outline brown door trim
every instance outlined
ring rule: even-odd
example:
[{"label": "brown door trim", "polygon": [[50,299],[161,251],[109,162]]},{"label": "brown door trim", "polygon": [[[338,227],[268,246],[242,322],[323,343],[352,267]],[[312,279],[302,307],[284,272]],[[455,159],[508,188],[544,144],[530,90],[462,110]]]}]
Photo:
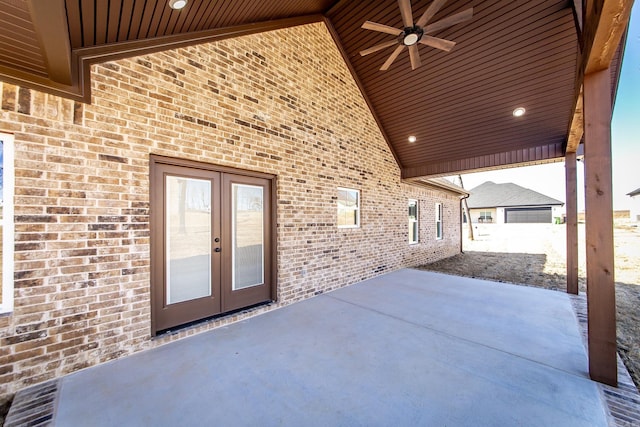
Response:
[{"label": "brown door trim", "polygon": [[216,165],[202,162],[184,159],[174,158],[166,156],[151,154],[150,159],[151,165],[158,164],[163,164],[188,167],[187,168],[208,170],[213,172],[228,173],[272,180],[275,184],[276,177],[275,175],[232,167]]},{"label": "brown door trim", "polygon": [[[275,301],[277,297],[277,247],[276,228],[277,224],[276,209],[276,179],[275,175],[194,161],[150,154],[150,227],[151,267],[150,272],[151,280],[150,284],[151,300],[151,335],[155,336],[157,332],[167,329],[167,325],[159,320],[158,314],[164,305],[165,298],[164,291],[165,282],[164,263],[164,232],[165,224],[163,200],[164,200],[164,170],[172,166],[188,168],[194,171],[194,175],[201,176],[197,171],[202,171],[221,174],[220,185],[222,185],[224,174],[230,174],[246,178],[248,183],[254,178],[268,181],[265,198],[270,197],[269,210],[265,210],[265,281],[268,287],[266,296],[263,292],[264,301]],[[222,261],[223,281],[225,273],[224,265],[230,258],[230,244],[226,245],[224,238],[223,243]],[[220,311],[225,312],[234,310],[242,307],[228,306],[221,306]],[[199,318],[205,318],[217,313],[213,313]],[[224,289],[221,293],[224,300]]]},{"label": "brown door trim", "polygon": [[[272,267],[271,258],[273,254],[271,247],[272,240],[271,235],[272,231],[269,226],[271,222],[271,210],[263,209],[263,231],[264,271],[263,284],[239,290],[232,290],[232,235],[233,231],[232,227],[225,227],[222,231],[222,253],[223,257],[222,276],[222,303],[223,311],[230,311],[272,299],[271,283],[272,277],[271,273]],[[272,206],[271,182],[265,179],[235,174],[223,174],[222,179],[222,195],[223,205],[231,207],[231,209],[225,209],[222,215],[222,224],[232,224],[232,184],[256,186],[263,188],[264,206]]]},{"label": "brown door trim", "polygon": [[[167,219],[164,207],[166,186],[165,181],[166,176],[189,178],[210,181],[212,199],[220,198],[221,177],[220,173],[195,169],[186,170],[179,166],[164,164],[153,164],[151,182],[152,190],[150,219],[152,248],[151,255],[151,273],[152,331],[156,331],[165,329],[219,313],[221,309],[220,286],[220,276],[215,274],[211,276],[211,295],[183,302],[167,305],[166,284],[167,279],[166,260],[167,243],[166,228]],[[211,234],[220,236],[220,217],[219,206],[211,206]],[[211,272],[220,271],[220,254],[211,251],[210,260]]]}]

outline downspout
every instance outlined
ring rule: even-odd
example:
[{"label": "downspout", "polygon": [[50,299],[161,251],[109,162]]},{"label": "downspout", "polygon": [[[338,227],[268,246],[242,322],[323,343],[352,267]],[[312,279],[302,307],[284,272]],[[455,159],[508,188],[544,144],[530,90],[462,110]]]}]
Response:
[{"label": "downspout", "polygon": [[[467,196],[462,196],[460,199],[460,253],[463,254],[463,227],[464,221],[463,223],[464,215],[463,203],[469,196],[470,198],[470,194],[465,195]],[[470,217],[466,220],[470,222]]]}]

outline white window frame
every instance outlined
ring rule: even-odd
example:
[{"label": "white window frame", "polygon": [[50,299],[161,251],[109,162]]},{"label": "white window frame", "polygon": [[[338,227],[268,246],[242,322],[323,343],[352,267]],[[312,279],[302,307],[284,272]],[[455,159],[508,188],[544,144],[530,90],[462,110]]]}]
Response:
[{"label": "white window frame", "polygon": [[443,240],[443,234],[444,236],[442,215],[443,211],[442,207],[442,203],[436,203],[435,206],[435,216],[436,236],[436,240]]},{"label": "white window frame", "polygon": [[337,201],[337,224],[338,228],[344,229],[355,228],[360,228],[360,219],[361,199],[361,195],[360,190],[349,188],[341,187],[337,187],[338,192],[341,191],[355,192],[357,197],[356,202],[356,206],[354,210],[356,214],[355,216],[356,224],[354,225],[339,225],[340,209],[340,201],[338,196]]},{"label": "white window frame", "polygon": [[3,157],[3,178],[2,199],[3,205],[2,226],[3,230],[2,247],[3,251],[2,260],[2,300],[0,303],[0,313],[5,313],[12,312],[14,308],[14,212],[13,200],[15,180],[14,171],[14,136],[10,134],[0,133],[0,140],[2,141]]},{"label": "white window frame", "polygon": [[[419,236],[420,232],[419,221],[419,201],[416,199],[408,199],[408,223],[409,229],[408,240],[409,244],[415,244],[419,243]],[[416,213],[413,219],[410,213],[410,209],[412,205],[415,205]],[[414,227],[414,223],[416,231],[413,242],[411,239],[411,231]]]},{"label": "white window frame", "polygon": [[492,215],[492,211],[488,210],[484,210],[486,211],[480,211],[479,214],[479,221],[481,220],[484,222],[487,218],[491,218],[491,221],[493,221]]}]

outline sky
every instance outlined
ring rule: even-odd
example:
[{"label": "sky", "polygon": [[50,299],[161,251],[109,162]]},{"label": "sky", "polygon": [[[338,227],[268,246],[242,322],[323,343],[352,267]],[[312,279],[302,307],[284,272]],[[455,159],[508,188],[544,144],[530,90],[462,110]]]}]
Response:
[{"label": "sky", "polygon": [[[626,194],[640,187],[640,1],[636,1],[632,11],[629,30],[612,120],[612,150],[613,206],[614,210],[630,209],[631,198]],[[565,202],[565,173],[564,162],[557,163],[462,175],[464,186],[468,190],[487,181],[498,183],[511,182]],[[578,211],[584,210],[584,168],[582,163],[578,161]]]}]

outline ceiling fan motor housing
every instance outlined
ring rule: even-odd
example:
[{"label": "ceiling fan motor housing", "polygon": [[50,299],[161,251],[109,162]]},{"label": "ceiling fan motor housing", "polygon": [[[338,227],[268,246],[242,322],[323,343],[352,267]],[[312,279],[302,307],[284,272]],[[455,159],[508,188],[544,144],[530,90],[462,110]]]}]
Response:
[{"label": "ceiling fan motor housing", "polygon": [[415,25],[412,27],[405,27],[403,31],[399,37],[399,43],[408,46],[414,45],[419,42],[423,35],[424,31],[421,27]]}]

